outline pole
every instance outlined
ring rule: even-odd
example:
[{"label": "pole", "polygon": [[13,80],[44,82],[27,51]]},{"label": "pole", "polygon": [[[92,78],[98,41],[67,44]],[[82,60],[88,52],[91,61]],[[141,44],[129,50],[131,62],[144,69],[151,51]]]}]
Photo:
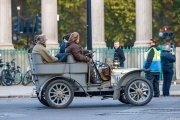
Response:
[{"label": "pole", "polygon": [[30,30],[29,32],[30,26],[29,14],[27,12],[27,17],[28,19],[26,21],[26,30],[27,42],[26,49],[28,49],[28,44],[29,38],[29,34]]},{"label": "pole", "polygon": [[88,50],[92,50],[92,27],[91,14],[91,0],[86,0],[87,4],[86,2],[87,6],[87,48]]}]

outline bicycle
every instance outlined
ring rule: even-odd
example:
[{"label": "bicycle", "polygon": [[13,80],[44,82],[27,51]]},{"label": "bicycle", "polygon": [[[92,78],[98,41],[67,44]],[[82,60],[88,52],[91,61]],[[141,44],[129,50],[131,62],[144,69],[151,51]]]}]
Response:
[{"label": "bicycle", "polygon": [[[0,68],[4,67],[3,66],[3,63],[1,58],[0,60]],[[2,79],[0,75],[0,85],[2,85]]]},{"label": "bicycle", "polygon": [[22,84],[25,86],[32,82],[34,83],[33,79],[32,72],[31,70],[28,70],[25,74],[23,78]]},{"label": "bicycle", "polygon": [[13,85],[17,85],[21,83],[22,79],[22,75],[20,71],[20,67],[18,65],[16,70],[15,65],[15,61],[14,63],[15,59],[12,60],[10,61],[12,62],[7,62],[5,63],[5,67],[2,71],[1,73],[2,83],[4,85],[11,86],[13,83]]}]

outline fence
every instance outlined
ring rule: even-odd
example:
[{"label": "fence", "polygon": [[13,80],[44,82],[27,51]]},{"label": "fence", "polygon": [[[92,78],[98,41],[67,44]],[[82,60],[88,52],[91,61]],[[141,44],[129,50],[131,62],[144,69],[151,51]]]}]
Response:
[{"label": "fence", "polygon": [[[19,50],[0,50],[0,58],[5,62],[9,62],[14,58],[16,59],[15,64],[21,67],[22,72],[24,75],[26,71],[29,64],[28,57],[28,53],[26,49],[23,49]],[[124,63],[125,67],[126,68],[143,68],[144,54],[147,50],[149,48],[122,48],[124,52],[125,57],[126,59]],[[93,50],[97,51],[94,54],[94,60],[98,60],[104,62],[105,62],[106,58],[111,58],[112,61],[113,59],[114,53],[114,49],[108,48],[94,48]],[[51,49],[50,52],[54,57],[57,54],[59,50],[57,49]],[[174,71],[173,80],[176,80],[176,72],[174,67]],[[160,74],[160,78],[162,81],[162,74]]]}]

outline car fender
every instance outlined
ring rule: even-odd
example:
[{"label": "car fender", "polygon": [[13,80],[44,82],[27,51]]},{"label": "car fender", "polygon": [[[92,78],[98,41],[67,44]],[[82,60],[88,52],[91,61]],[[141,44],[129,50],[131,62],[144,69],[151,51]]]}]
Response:
[{"label": "car fender", "polygon": [[120,91],[123,86],[125,86],[128,81],[136,77],[140,77],[140,75],[143,70],[139,69],[140,70],[134,70],[129,72],[122,76],[122,77],[118,82],[114,90],[113,97],[114,100],[116,100],[120,98]]},{"label": "car fender", "polygon": [[40,88],[38,96],[39,98],[41,95],[41,93],[44,88],[46,88],[46,87],[48,84],[49,83],[57,79],[69,80],[70,81],[75,81],[75,80],[69,77],[55,76],[51,78],[46,81]]}]

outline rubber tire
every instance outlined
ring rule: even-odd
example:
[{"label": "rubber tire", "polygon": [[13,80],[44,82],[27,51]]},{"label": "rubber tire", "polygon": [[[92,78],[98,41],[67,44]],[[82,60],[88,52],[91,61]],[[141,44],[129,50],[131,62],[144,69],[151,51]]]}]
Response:
[{"label": "rubber tire", "polygon": [[127,100],[124,93],[121,94],[124,94],[120,96],[119,101],[125,104],[130,104],[129,100],[128,102]]},{"label": "rubber tire", "polygon": [[16,72],[15,76],[19,75],[21,76],[18,76],[18,80],[20,77],[20,81],[17,80],[17,82],[15,78],[13,79],[15,79],[14,82],[15,85],[19,85],[22,81],[22,73],[21,72],[16,70]]},{"label": "rubber tire", "polygon": [[50,106],[45,99],[45,95],[44,91],[46,90],[42,90],[41,95],[41,100],[40,97],[39,98],[37,93],[38,100],[40,101],[40,103],[48,107]]},{"label": "rubber tire", "polygon": [[[128,81],[125,87],[125,94],[126,98],[132,105],[137,106],[141,106],[145,105],[150,102],[153,96],[153,87],[151,83],[146,79],[141,77],[138,77],[134,78]],[[138,81],[136,80],[141,80],[145,82],[149,85],[150,91],[150,96],[149,97],[145,102],[141,103],[137,103],[131,100],[128,95],[128,89],[131,83],[135,81]]]},{"label": "rubber tire", "polygon": [[12,81],[8,84],[7,85],[5,77],[6,75],[5,74],[7,73],[3,73],[7,71],[8,70],[2,70],[1,75],[2,81],[2,85],[5,86],[11,86],[12,85]]},{"label": "rubber tire", "polygon": [[2,85],[2,77],[0,75],[0,85]]},{"label": "rubber tire", "polygon": [[[46,88],[45,93],[45,97],[47,102],[51,107],[56,108],[64,108],[68,107],[71,103],[74,97],[74,92],[73,88],[70,83],[64,80],[55,80],[51,82],[50,82],[48,86]],[[49,95],[49,89],[55,84],[57,83],[62,83],[66,84],[69,88],[71,93],[71,96],[69,100],[66,104],[62,105],[56,105],[52,103],[50,99],[48,93]]]},{"label": "rubber tire", "polygon": [[[26,77],[28,75],[29,78],[29,72],[31,72],[31,70],[29,70],[25,74],[23,78],[23,80],[22,83],[24,86],[27,86],[32,80],[28,79],[27,82],[25,82]],[[32,75],[32,74],[31,75]],[[32,77],[32,76],[31,77]]]}]

